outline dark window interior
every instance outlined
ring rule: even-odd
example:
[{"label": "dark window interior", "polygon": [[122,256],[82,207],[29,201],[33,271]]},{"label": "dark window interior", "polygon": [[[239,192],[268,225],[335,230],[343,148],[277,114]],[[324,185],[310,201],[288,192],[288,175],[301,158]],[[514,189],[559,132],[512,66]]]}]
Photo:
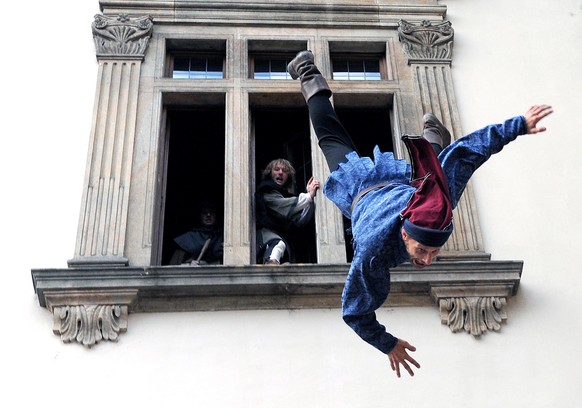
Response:
[{"label": "dark window interior", "polygon": [[176,109],[168,111],[169,137],[167,172],[162,253],[162,265],[168,264],[175,248],[174,238],[196,226],[199,205],[204,201],[210,201],[215,204],[217,212],[217,222],[223,225],[224,179],[224,154],[225,116],[224,107],[208,109]]},{"label": "dark window interior", "polygon": [[[312,175],[312,170],[309,125],[308,113],[306,109],[280,108],[258,108],[253,111],[253,119],[255,127],[255,164],[256,172],[255,179],[258,185],[261,179],[261,173],[271,160],[281,158],[289,160],[296,170],[296,185],[295,194],[305,192],[307,182]],[[293,237],[296,263],[316,263],[315,225],[313,221],[311,224],[299,231],[297,237]]]}]

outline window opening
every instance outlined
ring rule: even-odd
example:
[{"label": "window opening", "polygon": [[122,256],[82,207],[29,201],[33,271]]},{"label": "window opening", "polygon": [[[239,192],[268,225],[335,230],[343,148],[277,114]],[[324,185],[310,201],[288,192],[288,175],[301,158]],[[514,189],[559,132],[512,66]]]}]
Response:
[{"label": "window opening", "polygon": [[224,212],[224,155],[225,113],[224,108],[208,108],[204,109],[172,109],[168,111],[169,142],[167,164],[167,173],[164,214],[164,224],[162,242],[162,265],[168,265],[176,248],[174,238],[190,230],[198,224],[200,204],[207,202],[214,204],[216,211],[216,221],[219,226],[223,226]]},{"label": "window opening", "polygon": [[253,59],[252,72],[253,78],[259,80],[269,79],[282,80],[292,80],[291,76],[287,73],[287,65],[293,58],[293,56],[289,57],[256,57]]},{"label": "window opening", "polygon": [[332,75],[334,80],[365,80],[378,81],[382,79],[379,58],[372,58],[352,57],[342,58],[338,57],[336,58],[332,58],[332,67],[333,73]]},{"label": "window opening", "polygon": [[220,56],[185,55],[174,55],[173,60],[172,78],[179,79],[220,79],[224,78],[223,65],[223,58]]},{"label": "window opening", "polygon": [[[279,108],[256,108],[252,111],[255,133],[255,167],[256,171],[255,178],[257,186],[260,182],[262,172],[270,161],[279,158],[290,160],[296,171],[296,178],[295,195],[306,191],[307,182],[312,175],[309,120],[307,109]],[[307,226],[293,231],[291,238],[296,263],[317,263],[315,232],[315,223],[313,219]],[[322,194],[321,190],[318,194]]]}]

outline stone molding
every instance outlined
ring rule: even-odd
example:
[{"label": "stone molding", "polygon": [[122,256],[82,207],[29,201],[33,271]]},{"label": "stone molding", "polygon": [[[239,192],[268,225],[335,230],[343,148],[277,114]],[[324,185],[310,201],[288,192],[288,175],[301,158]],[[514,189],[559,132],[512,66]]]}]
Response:
[{"label": "stone molding", "polygon": [[135,18],[131,18],[125,14],[121,14],[116,17],[110,17],[102,15],[95,15],[92,27],[93,36],[95,44],[97,58],[117,58],[128,59],[137,58],[143,61],[153,30],[153,19],[149,16]]},{"label": "stone molding", "polygon": [[398,31],[399,39],[402,44],[404,52],[408,59],[409,64],[414,63],[426,62],[428,59],[432,62],[438,61],[448,63],[450,63],[452,56],[452,50],[454,34],[450,21],[446,21],[435,25],[431,22],[427,20],[423,20],[420,25],[414,25],[404,20],[400,20]]},{"label": "stone molding", "polygon": [[100,7],[103,14],[112,16],[134,12],[143,12],[144,8],[157,23],[166,24],[197,24],[209,26],[234,25],[251,26],[347,28],[351,29],[396,27],[402,18],[412,21],[419,21],[437,18],[444,18],[447,9],[446,5],[428,4],[424,1],[417,1],[412,4],[390,4],[386,1],[356,1],[351,3],[292,1],[279,1],[259,0],[240,2],[213,0],[162,1],[154,2],[137,2],[133,0],[100,0]]},{"label": "stone molding", "polygon": [[[349,264],[293,264],[275,267],[257,265],[188,267],[190,266],[65,268],[32,270],[33,284],[41,306],[53,312],[53,332],[61,337],[64,342],[77,342],[89,347],[103,340],[116,341],[119,335],[127,330],[129,313],[192,311],[341,308],[341,292],[349,269]],[[419,271],[410,265],[403,265],[391,270],[392,291],[385,306],[436,305],[440,308],[441,322],[448,325],[453,333],[463,331],[477,336],[491,330],[498,331],[507,317],[504,309],[507,299],[516,294],[520,281],[523,263],[518,261],[440,261],[428,268]]]}]

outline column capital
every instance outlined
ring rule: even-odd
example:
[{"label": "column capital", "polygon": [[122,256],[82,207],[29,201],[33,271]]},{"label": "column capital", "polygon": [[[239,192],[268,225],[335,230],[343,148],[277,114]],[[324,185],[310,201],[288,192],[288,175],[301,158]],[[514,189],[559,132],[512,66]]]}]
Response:
[{"label": "column capital", "polygon": [[404,52],[408,58],[408,63],[424,63],[428,62],[433,63],[437,62],[450,63],[452,56],[452,49],[454,34],[450,21],[446,21],[439,24],[433,25],[429,20],[423,20],[420,25],[414,25],[404,20],[400,20],[398,30],[399,40],[402,44]]},{"label": "column capital", "polygon": [[98,59],[104,58],[111,59],[138,59],[143,60],[146,52],[153,29],[153,18],[150,16],[145,16],[134,18],[122,14],[116,17],[110,17],[97,14],[92,25],[92,30],[96,48],[96,54]]}]

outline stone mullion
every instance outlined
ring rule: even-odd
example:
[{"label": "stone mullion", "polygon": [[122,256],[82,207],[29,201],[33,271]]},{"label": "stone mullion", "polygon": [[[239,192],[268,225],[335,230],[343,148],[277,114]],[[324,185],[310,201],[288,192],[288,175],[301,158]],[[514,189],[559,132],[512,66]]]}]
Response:
[{"label": "stone mullion", "polygon": [[[346,247],[344,235],[343,218],[339,209],[328,199],[326,199],[323,193],[323,186],[330,173],[326,160],[318,144],[318,139],[312,126],[310,124],[311,142],[312,170],[314,178],[320,180],[321,184],[321,188],[316,197],[316,210],[315,215],[317,262],[321,264],[334,264],[347,262]],[[311,49],[315,52],[317,65],[328,79],[332,77],[330,62],[332,58],[327,55],[328,46],[323,42],[319,41],[310,44]]]},{"label": "stone mullion", "polygon": [[[226,94],[226,114],[227,118],[225,140],[225,193],[224,260],[225,265],[243,265],[251,263],[250,239],[251,235],[250,226],[250,179],[250,132],[248,123],[249,113],[248,94],[237,88]],[[239,121],[238,125],[233,121]],[[237,134],[236,129],[240,129]]]}]

